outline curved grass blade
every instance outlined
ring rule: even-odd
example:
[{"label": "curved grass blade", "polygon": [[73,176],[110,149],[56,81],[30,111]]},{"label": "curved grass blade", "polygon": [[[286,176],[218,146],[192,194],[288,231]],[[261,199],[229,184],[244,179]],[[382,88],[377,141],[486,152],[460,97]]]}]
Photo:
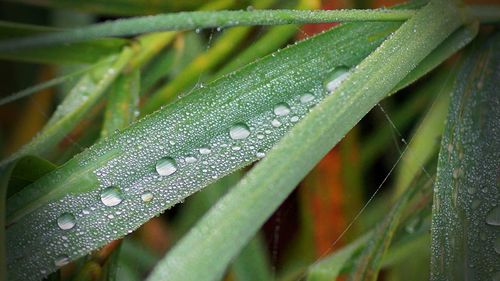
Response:
[{"label": "curved grass blade", "polygon": [[108,87],[114,80],[124,67],[133,54],[131,48],[125,48],[119,56],[113,56],[106,58],[106,62],[92,70],[83,76],[63,101],[58,107],[43,129],[33,140],[11,156],[1,162],[0,165],[4,165],[9,162],[15,159],[29,154],[38,155],[42,155],[55,146],[80,120],[100,99]]},{"label": "curved grass blade", "polygon": [[407,151],[401,159],[401,164],[397,172],[394,192],[396,197],[400,196],[415,178],[415,174],[420,173],[425,164],[431,157],[435,155],[438,150],[438,144],[443,130],[451,92],[453,85],[453,81],[456,79],[457,67],[441,71],[434,76],[428,87],[423,88],[422,91],[432,91],[437,96],[430,109],[413,134],[410,142],[407,147]]},{"label": "curved grass blade", "polygon": [[[44,177],[9,200],[8,210],[10,226],[8,230],[10,271],[13,280],[33,280],[57,269],[55,261],[63,257],[74,259],[132,231],[147,220],[218,178],[258,159],[316,103],[325,96],[323,83],[337,66],[344,70],[357,64],[377,47],[387,35],[399,27],[400,23],[373,23],[369,24],[347,24],[283,50],[216,81],[208,87],[202,88],[157,112],[142,119],[121,133],[113,135],[72,159],[56,171]],[[56,220],[63,213],[73,213],[76,220],[75,227],[67,231],[58,228]],[[174,165],[167,165],[168,171],[176,170],[170,176],[159,176],[155,164],[166,157],[176,160]],[[119,204],[112,206],[105,205],[99,198],[105,190],[117,195]],[[278,116],[273,112],[276,105],[285,102],[289,108],[278,107]],[[300,98],[305,93],[313,97],[303,103]],[[143,193],[149,199],[142,201]],[[247,136],[245,125],[250,132]]]},{"label": "curved grass blade", "polygon": [[[38,47],[27,50],[14,50],[10,52],[0,52],[0,59],[29,62],[38,63],[67,64],[94,63],[95,61],[120,52],[123,47],[127,44],[128,40],[116,38],[104,38],[93,40],[88,42],[72,43],[62,45],[45,47]],[[15,23],[0,21],[0,39],[5,40],[16,40],[23,37],[38,36],[45,34],[56,32],[62,32],[62,30],[53,28],[49,28],[41,26]]]},{"label": "curved grass blade", "polygon": [[402,21],[406,20],[415,14],[415,10],[383,10],[334,10],[324,11],[275,10],[235,11],[226,11],[208,12],[204,11],[184,12],[128,19],[123,19],[60,32],[9,40],[0,41],[0,52],[9,52],[20,49],[53,45],[57,44],[78,42],[96,38],[116,36],[127,36],[150,32],[181,30],[188,30],[198,28],[212,28],[236,26],[267,25],[335,22],[352,21]]},{"label": "curved grass blade", "polygon": [[349,278],[350,281],[355,281],[362,280],[367,281],[372,280],[376,280],[381,266],[383,258],[390,246],[404,211],[408,204],[417,193],[420,192],[425,193],[426,190],[429,190],[432,185],[433,181],[425,179],[424,183],[414,183],[404,190],[397,202],[383,221],[378,225],[373,234],[372,238],[366,244],[356,263],[356,266]]},{"label": "curved grass blade", "polygon": [[262,161],[250,171],[244,179],[215,205],[181,241],[159,263],[147,280],[214,280],[221,276],[230,261],[314,165],[374,106],[383,98],[423,59],[455,30],[462,24],[457,7],[447,1],[432,1],[414,16],[403,24],[396,32],[362,62],[355,69],[333,93],[317,106],[280,141]]},{"label": "curved grass blade", "polygon": [[130,73],[125,73],[118,77],[110,90],[108,97],[107,105],[104,117],[103,127],[101,131],[101,138],[105,138],[117,131],[126,128],[138,115],[139,90],[140,88],[140,70],[134,70]]},{"label": "curved grass blade", "polygon": [[500,168],[500,134],[500,110],[499,103],[500,55],[497,51],[500,47],[500,37],[498,33],[485,42],[478,42],[471,49],[459,74],[453,90],[447,124],[444,132],[439,157],[437,181],[435,187],[431,235],[432,234],[431,280],[496,280],[500,276],[499,221],[500,207],[498,203],[500,199],[498,172]]}]

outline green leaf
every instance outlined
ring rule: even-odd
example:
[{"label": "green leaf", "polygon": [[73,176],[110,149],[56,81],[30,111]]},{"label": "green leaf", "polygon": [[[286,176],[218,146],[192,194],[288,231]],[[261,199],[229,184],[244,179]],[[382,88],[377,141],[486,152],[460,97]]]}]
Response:
[{"label": "green leaf", "polygon": [[234,11],[226,11],[208,12],[204,11],[184,12],[118,20],[60,32],[9,40],[0,41],[0,52],[11,52],[19,49],[44,46],[56,44],[78,42],[102,37],[127,36],[150,32],[181,30],[186,30],[198,28],[212,28],[236,26],[259,25],[297,24],[306,23],[317,23],[347,21],[404,21],[414,15],[415,11],[411,10],[383,10],[335,10],[323,11],[276,10]]},{"label": "green leaf", "polygon": [[431,280],[496,280],[500,274],[499,235],[499,216],[500,208],[498,204],[500,197],[498,172],[500,168],[500,153],[498,149],[500,145],[499,127],[500,127],[499,87],[500,73],[498,69],[500,62],[500,36],[496,34],[486,42],[478,42],[471,49],[455,83],[446,127],[444,132],[439,156],[437,180],[435,188],[432,223],[432,245]]},{"label": "green leaf", "polygon": [[134,70],[130,73],[125,73],[118,77],[115,83],[114,83],[109,91],[107,105],[104,115],[104,120],[103,127],[101,131],[101,137],[104,138],[114,133],[115,131],[124,129],[137,117],[138,113],[139,92],[140,86],[140,74],[139,70]]},{"label": "green leaf", "polygon": [[[181,241],[159,263],[148,279],[149,281],[164,280],[213,280],[221,277],[227,265],[230,261],[314,165],[374,106],[383,98],[423,59],[455,30],[462,24],[457,8],[447,1],[431,2],[405,23],[386,41],[355,68],[345,81],[317,106],[280,141],[271,151],[242,181],[217,203]],[[316,72],[320,63],[316,62]]]},{"label": "green leaf", "polygon": [[[387,35],[398,27],[400,23],[373,23],[369,24],[347,24],[283,50],[216,81],[207,87],[200,89],[157,112],[142,119],[121,133],[113,135],[72,159],[60,168],[44,177],[8,200],[10,222],[15,222],[8,230],[9,245],[25,245],[13,247],[9,254],[10,271],[13,279],[31,280],[57,269],[53,261],[62,254],[74,259],[128,233],[152,217],[213,181],[258,159],[257,152],[264,153],[281,138],[298,119],[306,114],[310,107],[324,97],[323,83],[337,66],[349,68],[357,64],[378,46]],[[114,184],[122,190],[123,200],[120,204],[110,207],[103,204],[100,199],[100,192]],[[174,157],[178,168],[173,175],[159,177],[154,165],[163,157]],[[75,228],[65,232],[58,228],[54,221],[64,212],[70,212],[79,217]],[[252,127],[250,136],[242,140],[232,140],[228,133],[231,127],[242,122]],[[273,112],[274,106],[283,102],[296,108],[287,115],[276,117]],[[304,104],[300,103],[300,97],[306,93],[313,95],[314,99]],[[149,192],[154,196],[150,202],[143,202],[140,195]],[[187,156],[193,156],[198,160],[194,163],[186,163]],[[276,118],[282,123],[279,127],[272,126],[271,121]],[[87,215],[78,216],[91,207],[95,209]],[[78,236],[80,232],[89,233],[84,237]],[[33,241],[30,245],[20,241]],[[68,240],[63,242],[61,236],[65,236]],[[70,247],[63,247],[66,242]]]},{"label": "green leaf", "polygon": [[[0,59],[28,62],[39,63],[68,64],[94,63],[95,61],[120,52],[123,47],[127,44],[128,40],[116,38],[108,38],[104,39],[98,39],[86,42],[65,44],[64,45],[41,47],[35,47],[28,50],[15,50],[8,52],[0,52]],[[5,40],[11,40],[33,36],[40,36],[43,34],[49,34],[55,32],[62,32],[62,30],[40,26],[6,22],[0,21],[0,39]]]},{"label": "green leaf", "polygon": [[418,192],[422,192],[424,195],[426,190],[429,191],[433,181],[420,179],[420,182],[417,182],[409,186],[401,195],[397,202],[392,208],[383,221],[379,223],[373,234],[372,239],[369,240],[363,248],[363,251],[357,261],[356,266],[349,278],[350,281],[367,280],[365,281],[376,280],[381,266],[383,258],[390,246],[394,235],[399,225],[400,220],[406,207],[408,204]]}]

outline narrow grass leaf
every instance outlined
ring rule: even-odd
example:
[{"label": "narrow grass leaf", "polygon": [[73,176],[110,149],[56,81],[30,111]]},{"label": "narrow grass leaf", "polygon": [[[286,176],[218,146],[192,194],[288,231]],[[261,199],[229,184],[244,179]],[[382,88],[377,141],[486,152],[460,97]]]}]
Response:
[{"label": "narrow grass leaf", "polygon": [[[9,243],[12,247],[8,259],[13,280],[33,280],[55,270],[61,263],[54,263],[60,257],[67,257],[72,260],[132,231],[147,220],[217,179],[262,157],[311,107],[325,97],[324,84],[337,67],[344,71],[357,64],[378,46],[389,33],[399,27],[400,23],[374,23],[370,24],[347,24],[283,50],[216,81],[208,87],[202,88],[157,112],[142,119],[124,131],[97,144],[9,199]],[[75,227],[67,231],[59,228],[55,222],[63,213],[72,213],[77,219]],[[306,94],[313,98],[302,102],[300,97]],[[103,193],[104,203],[100,198]]]},{"label": "narrow grass leaf", "polygon": [[140,88],[140,70],[134,70],[130,73],[125,73],[121,75],[117,79],[109,91],[107,104],[104,117],[103,127],[101,131],[101,137],[103,138],[107,137],[117,131],[126,128],[138,115],[139,90]]},{"label": "narrow grass leaf", "polygon": [[50,162],[44,159],[34,156],[29,155],[22,158],[17,161],[15,166],[10,176],[9,182],[8,197],[19,191],[24,187],[34,182],[41,177],[57,168],[57,166]]},{"label": "narrow grass leaf", "polygon": [[392,10],[382,9],[380,10],[331,10],[311,11],[289,10],[266,10],[244,11],[225,11],[209,12],[205,11],[185,12],[117,20],[61,32],[54,33],[9,40],[0,41],[0,52],[11,52],[20,49],[83,41],[96,38],[116,36],[127,36],[150,32],[181,30],[188,30],[198,28],[212,28],[236,26],[295,24],[355,21],[402,21],[406,20],[415,14],[415,10]]},{"label": "narrow grass leaf", "polygon": [[[414,16],[403,24],[396,32],[356,67],[344,81],[300,122],[286,134],[279,144],[272,149],[268,156],[252,169],[243,180],[216,204],[198,223],[167,255],[157,266],[147,280],[214,280],[220,277],[231,260],[256,232],[265,221],[316,163],[375,105],[383,98],[424,58],[462,24],[457,7],[447,1],[432,1]],[[316,72],[320,63],[316,63]]]},{"label": "narrow grass leaf", "polygon": [[500,250],[499,246],[500,204],[499,180],[498,173],[500,166],[500,109],[499,105],[500,55],[500,37],[498,33],[485,42],[480,41],[473,45],[455,83],[446,127],[443,136],[439,157],[437,179],[435,190],[431,233],[432,237],[431,280],[497,280],[500,276]]},{"label": "narrow grass leaf", "polygon": [[21,148],[20,150],[1,162],[0,165],[4,165],[9,162],[15,159],[29,154],[38,155],[42,155],[54,147],[61,139],[65,137],[84,116],[100,99],[110,85],[125,66],[132,55],[132,50],[125,48],[119,56],[114,56],[105,59],[109,62],[102,64],[83,76],[68,94],[56,110],[40,133],[29,143]]},{"label": "narrow grass leaf", "polygon": [[[98,60],[120,52],[123,47],[127,44],[128,40],[116,38],[106,38],[104,39],[98,39],[86,42],[76,43],[71,43],[57,46],[39,47],[32,48],[28,50],[14,50],[10,52],[0,52],[0,59],[37,63],[66,64],[70,64],[93,63]],[[53,28],[49,28],[41,26],[0,21],[0,39],[5,40],[10,40],[33,36],[40,36],[44,34],[56,32],[62,32],[62,30]]]},{"label": "narrow grass leaf", "polygon": [[406,151],[401,160],[401,164],[397,170],[395,188],[395,197],[399,197],[414,179],[416,174],[420,173],[430,157],[434,156],[438,150],[439,144],[446,118],[446,114],[449,103],[450,95],[457,72],[456,68],[451,69],[444,69],[432,77],[432,84],[423,89],[435,93],[436,97],[429,110],[416,129],[410,141],[407,145]]},{"label": "narrow grass leaf", "polygon": [[420,183],[416,182],[405,189],[396,203],[383,221],[379,223],[373,234],[372,239],[370,239],[363,249],[363,251],[358,258],[356,265],[349,278],[350,281],[357,281],[361,280],[365,281],[376,280],[381,266],[383,258],[390,246],[394,235],[399,225],[400,220],[408,204],[419,191],[423,193],[426,189],[429,190],[432,185],[433,181],[427,179],[424,175],[424,184],[420,178]]}]

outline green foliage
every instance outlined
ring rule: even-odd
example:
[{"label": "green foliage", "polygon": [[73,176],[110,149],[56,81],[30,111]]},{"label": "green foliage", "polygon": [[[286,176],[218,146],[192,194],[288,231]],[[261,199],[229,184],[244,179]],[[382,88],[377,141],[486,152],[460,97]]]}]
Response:
[{"label": "green foliage", "polygon": [[[368,230],[342,248],[307,264],[289,266],[294,278],[329,281],[344,273],[352,280],[376,280],[380,269],[397,268],[399,262],[429,246],[431,191],[438,140],[444,130],[438,164],[432,216],[432,280],[464,280],[478,276],[483,279],[499,278],[498,181],[498,94],[499,37],[486,29],[483,36],[455,62],[450,58],[477,36],[480,22],[497,22],[500,14],[495,6],[490,10],[445,0],[418,1],[391,9],[310,11],[319,3],[303,0],[293,4],[297,10],[262,10],[284,5],[279,1],[257,0],[246,10],[206,11],[215,9],[242,8],[244,4],[229,0],[146,4],[138,0],[86,1],[49,0],[40,4],[47,7],[61,7],[106,14],[131,15],[163,14],[110,21],[66,30],[0,21],[0,58],[15,61],[57,64],[88,64],[0,99],[0,106],[8,107],[35,93],[61,84],[69,89],[43,128],[26,145],[0,163],[0,280],[38,280],[74,261],[73,275],[61,274],[63,280],[139,280],[149,273],[147,280],[220,280],[227,273],[237,281],[286,279],[269,262],[262,226],[323,157],[379,102],[397,92],[415,91],[412,98],[395,97],[406,101],[391,119],[381,106],[392,127],[372,132],[360,147],[363,171],[343,171],[348,186],[380,159],[393,134],[404,141],[393,189],[394,205],[373,199],[396,166],[392,167],[380,186],[341,236],[360,221]],[[141,233],[126,237],[118,247],[102,247],[129,234],[187,197],[187,203],[168,213],[175,244],[162,258],[139,242]],[[276,51],[295,36],[298,27],[289,24],[326,23],[334,21],[348,21],[327,31]],[[421,111],[427,112],[407,143],[403,136]],[[89,144],[86,150],[66,147],[66,142]],[[252,25],[284,25],[259,31]],[[431,71],[449,59],[448,66],[435,73]],[[453,91],[446,126],[442,123]],[[356,151],[356,142],[342,154]],[[241,168],[257,163],[247,174]],[[426,74],[430,79],[423,85],[419,80]],[[272,251],[273,264],[277,260],[275,244]],[[170,13],[181,9],[194,9],[198,11]],[[148,237],[165,243],[166,237]],[[256,42],[239,52],[250,40]],[[344,169],[360,168],[343,164]],[[108,37],[139,36],[125,39]]]}]

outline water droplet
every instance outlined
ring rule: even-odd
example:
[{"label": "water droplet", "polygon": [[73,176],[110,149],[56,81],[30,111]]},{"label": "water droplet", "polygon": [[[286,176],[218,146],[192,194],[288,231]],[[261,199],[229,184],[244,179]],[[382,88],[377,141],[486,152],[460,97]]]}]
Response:
[{"label": "water droplet", "polygon": [[275,127],[280,127],[282,123],[278,120],[277,119],[273,119],[271,122],[272,126]]},{"label": "water droplet", "polygon": [[177,171],[177,164],[175,160],[173,158],[169,157],[165,157],[157,161],[156,166],[156,170],[160,176],[167,176],[171,175]]},{"label": "water droplet", "polygon": [[314,95],[310,94],[311,93],[307,93],[303,95],[300,98],[300,102],[304,104],[307,103],[308,103],[314,100],[315,99]]},{"label": "water droplet", "polygon": [[290,112],[290,107],[285,103],[279,103],[275,105],[273,110],[275,115],[280,116],[285,116],[289,114]]},{"label": "water droplet", "polygon": [[256,157],[261,158],[265,157],[265,153],[261,151],[260,151],[256,153]]},{"label": "water droplet", "polygon": [[295,116],[291,117],[290,121],[294,123],[298,122],[299,121],[299,117],[298,116]]},{"label": "water droplet", "polygon": [[327,80],[325,87],[325,88],[328,92],[332,92],[348,77],[350,73],[348,68],[343,66],[337,68],[332,72]]},{"label": "water droplet", "polygon": [[141,196],[142,201],[146,203],[151,201],[153,199],[153,195],[150,191],[146,191],[142,193]]},{"label": "water droplet", "polygon": [[54,262],[55,266],[60,267],[61,267],[69,263],[70,261],[69,257],[68,256],[63,254],[64,255],[60,255],[57,257],[56,258]]},{"label": "water droplet", "polygon": [[75,226],[76,222],[74,215],[66,212],[60,215],[57,220],[58,227],[64,230],[68,230],[73,228]]},{"label": "water droplet", "polygon": [[200,149],[199,147],[199,152],[204,155],[210,154],[211,152],[211,151],[210,147],[201,147]]},{"label": "water droplet", "polygon": [[235,140],[239,140],[247,138],[250,134],[250,131],[247,125],[243,123],[237,123],[231,127],[229,133],[231,138]]},{"label": "water droplet", "polygon": [[197,160],[197,158],[193,156],[189,155],[191,156],[187,156],[185,159],[186,163],[195,163]]},{"label": "water droplet", "polygon": [[487,215],[486,219],[486,223],[490,225],[499,226],[500,226],[500,206],[497,206],[491,210],[490,211]]},{"label": "water droplet", "polygon": [[105,206],[115,206],[121,203],[123,199],[123,196],[121,191],[118,187],[110,186],[103,190],[100,195],[101,200]]}]

